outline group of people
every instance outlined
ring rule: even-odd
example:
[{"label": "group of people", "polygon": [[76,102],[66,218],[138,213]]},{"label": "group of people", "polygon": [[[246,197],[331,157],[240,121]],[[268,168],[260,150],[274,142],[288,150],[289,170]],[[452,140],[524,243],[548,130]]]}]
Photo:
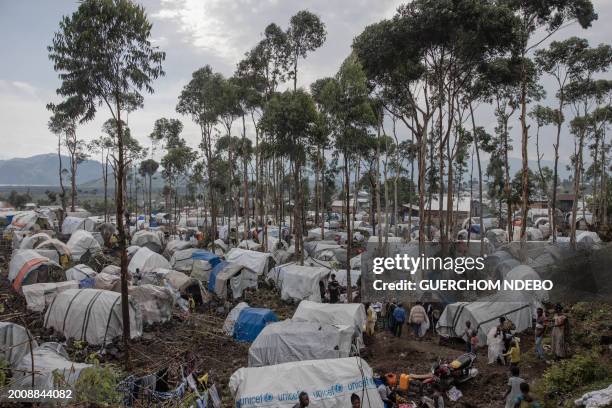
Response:
[{"label": "group of people", "polygon": [[338,303],[340,299],[341,290],[341,286],[337,279],[336,275],[332,273],[326,287],[323,281],[319,281],[319,286],[320,294],[322,301],[327,301],[330,303]]},{"label": "group of people", "polygon": [[387,327],[395,337],[401,337],[403,325],[408,324],[411,328],[413,334],[417,339],[421,339],[426,333],[432,325],[434,318],[433,314],[434,309],[429,305],[427,307],[428,311],[421,301],[415,303],[410,309],[409,313],[407,313],[404,304],[392,301],[387,304],[385,310]]},{"label": "group of people", "polygon": [[[310,402],[308,393],[301,391],[298,396],[298,402],[292,408],[305,408],[309,406]],[[361,408],[361,399],[359,395],[353,392],[350,397],[351,408]]]}]

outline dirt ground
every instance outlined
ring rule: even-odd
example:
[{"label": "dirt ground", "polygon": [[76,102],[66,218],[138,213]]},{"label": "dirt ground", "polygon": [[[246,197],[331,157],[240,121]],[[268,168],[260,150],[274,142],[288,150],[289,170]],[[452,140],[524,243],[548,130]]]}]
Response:
[{"label": "dirt ground", "polygon": [[[164,324],[148,327],[141,338],[133,341],[131,348],[132,373],[138,376],[149,374],[168,367],[168,381],[170,388],[180,380],[180,368],[194,368],[201,373],[207,372],[216,384],[222,397],[224,407],[232,407],[233,403],[228,387],[229,378],[234,371],[247,365],[248,348],[249,344],[237,342],[224,334],[222,328],[225,316],[231,305],[213,305],[190,314],[176,312],[171,321]],[[373,338],[366,338],[368,345],[363,356],[377,373],[428,373],[433,363],[439,359],[453,359],[464,352],[464,343],[441,344],[436,336],[430,334],[421,341],[415,340],[406,328],[401,338],[394,338],[387,330],[379,329]],[[457,402],[448,405],[452,407],[503,407],[503,395],[508,375],[508,367],[488,366],[486,362],[486,348],[479,351],[476,365],[479,370],[479,376],[460,387],[463,397]],[[64,340],[42,327],[42,315],[28,312],[22,297],[18,296],[10,289],[4,268],[0,285],[0,299],[4,308],[0,314],[0,321],[12,321],[27,326],[39,342]],[[261,288],[255,292],[248,293],[244,300],[254,307],[266,307],[274,310],[280,319],[290,318],[295,309],[295,305],[282,302],[278,294],[268,288]],[[106,352],[95,357],[102,363],[112,365],[123,371],[124,355],[121,344],[117,343],[107,348]],[[67,349],[74,361],[82,362],[98,351],[96,348],[69,343]],[[525,364],[521,367],[523,379],[531,380],[542,374],[546,363]],[[522,348],[526,353],[533,349],[532,335],[524,334],[522,338]]]}]

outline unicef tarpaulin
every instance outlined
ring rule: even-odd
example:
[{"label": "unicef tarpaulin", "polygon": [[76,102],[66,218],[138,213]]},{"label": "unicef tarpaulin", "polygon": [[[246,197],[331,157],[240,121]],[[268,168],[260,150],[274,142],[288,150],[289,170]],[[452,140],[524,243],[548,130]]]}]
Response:
[{"label": "unicef tarpaulin", "polygon": [[215,286],[217,274],[222,271],[225,267],[229,265],[229,263],[225,261],[220,261],[215,265],[214,265],[211,271],[210,276],[208,282],[208,291],[212,293],[216,292],[215,291]]},{"label": "unicef tarpaulin", "polygon": [[359,396],[362,408],[383,408],[383,403],[376,389],[372,370],[366,362],[359,357],[344,358],[321,360],[312,360],[286,363],[262,367],[241,368],[232,375],[229,382],[229,388],[235,399],[235,406],[239,408],[272,407],[281,408],[294,406],[298,401],[298,394],[303,391],[308,393],[311,405],[320,408],[326,408],[351,407],[350,397],[353,393]]},{"label": "unicef tarpaulin", "polygon": [[276,315],[269,309],[261,308],[249,308],[242,309],[235,325],[233,334],[234,338],[238,341],[252,342],[259,334],[268,323],[277,321],[278,319]]}]

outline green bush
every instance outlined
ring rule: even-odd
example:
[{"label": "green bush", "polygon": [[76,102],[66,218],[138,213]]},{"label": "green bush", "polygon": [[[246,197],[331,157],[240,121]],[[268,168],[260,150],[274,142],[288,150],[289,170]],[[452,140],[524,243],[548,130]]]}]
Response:
[{"label": "green bush", "polygon": [[122,395],[117,391],[118,377],[117,373],[110,367],[93,366],[82,370],[78,379],[75,385],[75,393],[77,401],[93,405],[104,406],[119,406],[122,400]]},{"label": "green bush", "polygon": [[596,382],[610,375],[610,369],[600,363],[600,359],[591,353],[590,355],[577,355],[570,359],[562,361],[552,366],[545,371],[542,380],[543,392],[547,394],[559,392],[565,394],[570,393],[591,383]]},{"label": "green bush", "polygon": [[8,364],[6,360],[4,358],[0,358],[0,387],[2,387],[6,385]]}]

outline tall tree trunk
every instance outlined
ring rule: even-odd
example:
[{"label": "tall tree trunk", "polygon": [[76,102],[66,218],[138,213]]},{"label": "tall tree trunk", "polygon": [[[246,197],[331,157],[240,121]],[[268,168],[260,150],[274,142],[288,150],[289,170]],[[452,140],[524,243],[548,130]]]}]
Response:
[{"label": "tall tree trunk", "polygon": [[581,179],[583,155],[584,135],[584,130],[581,129],[578,144],[578,150],[575,158],[574,171],[575,176],[574,179],[574,184],[573,188],[574,192],[574,198],[572,206],[571,218],[570,239],[570,243],[573,249],[576,249],[577,209],[578,200],[580,193]]},{"label": "tall tree trunk", "polygon": [[105,222],[109,222],[108,205],[108,151],[107,151],[104,162],[103,173],[104,195],[104,218]]},{"label": "tall tree trunk", "polygon": [[[486,229],[484,224],[483,213],[483,181],[481,164],[478,135],[475,120],[472,103],[470,101],[469,107],[473,130],[473,139],[477,160],[478,172],[479,194],[479,211],[481,235],[481,240],[480,257],[484,256],[484,238],[486,233]],[[471,213],[470,218],[471,220]]]},{"label": "tall tree trunk", "polygon": [[504,120],[503,128],[504,146],[504,171],[505,175],[504,182],[504,190],[507,206],[507,220],[506,218],[508,237],[509,241],[513,240],[512,210],[510,182],[509,165],[508,153],[509,147],[508,136],[508,119],[505,115]]},{"label": "tall tree trunk", "polygon": [[[243,130],[242,139],[243,147],[242,151],[243,155],[243,173],[244,180],[243,184],[244,192],[244,225],[245,239],[247,239],[250,228],[249,215],[249,202],[248,179],[247,163],[248,159],[246,149],[246,130],[245,117],[243,113],[242,118],[242,124]],[[267,248],[264,248],[264,251],[267,251]]]},{"label": "tall tree trunk", "polygon": [[63,176],[62,171],[63,169],[61,153],[61,136],[58,136],[58,149],[59,171],[58,171],[61,193],[62,215],[59,220],[59,224],[60,232],[62,232],[62,226],[64,217],[66,217],[66,192],[65,187],[63,181]]},{"label": "tall tree trunk", "polygon": [[526,246],[527,236],[526,232],[527,224],[527,217],[529,206],[529,176],[528,153],[528,136],[527,113],[527,76],[524,58],[521,64],[521,96],[520,100],[521,106],[521,114],[520,118],[522,139],[522,190],[521,194],[522,198],[521,215],[522,215],[520,235],[520,257],[523,262],[527,261],[527,250]]},{"label": "tall tree trunk", "polygon": [[125,168],[123,138],[123,125],[121,120],[119,98],[120,97],[116,97],[117,144],[118,152],[118,156],[116,188],[116,213],[118,233],[119,237],[118,242],[120,254],[121,286],[121,304],[122,312],[123,340],[125,351],[125,359],[126,371],[131,371],[131,365],[129,345],[130,339],[130,325],[128,295],[128,273],[127,269],[128,263],[126,247],[127,247],[124,221],[124,188]]},{"label": "tall tree trunk", "polygon": [[[344,183],[346,211],[347,227],[347,264],[350,265],[350,261],[352,254],[352,228],[350,214],[350,205],[349,182],[348,159],[348,153],[346,150],[343,152],[344,166]],[[347,303],[352,303],[353,299],[352,294],[352,284],[351,280],[350,267],[347,273]]]},{"label": "tall tree trunk", "polygon": [[377,129],[376,152],[376,157],[375,161],[376,165],[376,169],[375,173],[376,179],[375,185],[376,191],[377,222],[378,238],[378,247],[377,251],[380,257],[382,254],[382,235],[384,232],[380,226],[382,224],[381,201],[380,192],[381,188],[380,183],[380,146],[381,126],[381,122],[382,118],[379,118],[379,121]]}]

